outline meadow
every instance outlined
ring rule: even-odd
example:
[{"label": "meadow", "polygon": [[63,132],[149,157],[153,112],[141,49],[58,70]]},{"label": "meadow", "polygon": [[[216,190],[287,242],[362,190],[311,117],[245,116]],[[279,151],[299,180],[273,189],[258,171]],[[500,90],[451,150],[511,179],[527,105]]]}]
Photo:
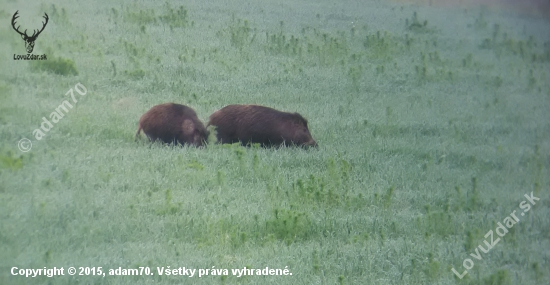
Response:
[{"label": "meadow", "polygon": [[[486,6],[435,6],[385,1],[184,1],[180,2],[128,1],[40,1],[33,3],[3,0],[0,10],[0,149],[0,284],[550,284],[550,23],[548,18],[496,11]],[[258,104],[304,115],[319,149],[246,147],[210,143],[206,148],[176,147],[134,139],[139,117],[151,107],[168,101],[191,106],[206,124],[209,114],[229,104]],[[10,274],[12,268],[47,268],[72,266],[108,269],[149,267],[154,276],[67,276],[27,278]],[[37,39],[33,54],[47,54],[47,61],[14,60],[13,55],[25,54],[25,43],[9,24],[17,9],[22,29],[40,28],[44,11],[50,21]],[[514,210],[519,220],[488,252],[482,252],[488,232],[495,230]],[[229,275],[181,276],[157,275],[157,267],[228,270]],[[73,106],[38,140],[33,133],[65,99]],[[289,269],[291,276],[231,276],[231,269]],[[79,83],[87,88],[85,95],[76,94],[77,104],[66,93]],[[519,205],[531,194],[541,199],[527,211]],[[17,146],[22,137],[32,141],[32,149],[22,153]],[[474,264],[460,280],[451,268],[462,274],[468,257]],[[480,259],[470,256],[478,250]]]}]

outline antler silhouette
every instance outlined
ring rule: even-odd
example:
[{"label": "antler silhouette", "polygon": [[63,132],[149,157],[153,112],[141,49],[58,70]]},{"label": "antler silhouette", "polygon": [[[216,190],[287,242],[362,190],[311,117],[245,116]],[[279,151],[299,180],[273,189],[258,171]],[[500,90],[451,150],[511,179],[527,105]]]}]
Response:
[{"label": "antler silhouette", "polygon": [[45,22],[41,22],[43,23],[43,27],[39,30],[33,30],[33,32],[32,36],[28,36],[26,32],[27,32],[27,28],[23,33],[19,31],[19,25],[17,28],[15,27],[16,23],[16,19],[19,18],[18,11],[16,11],[12,18],[12,26],[15,31],[20,34],[24,41],[25,41],[25,45],[28,53],[32,52],[34,46],[34,42],[47,25],[49,18],[46,12],[44,17],[42,18],[45,18]]},{"label": "antler silhouette", "polygon": [[18,29],[20,26],[16,28],[15,26],[16,22],[15,22],[18,17],[19,19],[18,11],[16,11],[12,18],[12,26],[14,30],[20,34],[20,35],[28,38],[28,36],[26,34],[26,29],[24,33],[21,33]]},{"label": "antler silhouette", "polygon": [[[45,13],[46,14],[42,17],[45,18],[45,22],[41,22],[43,23],[43,26],[40,31],[37,32],[39,33],[34,32],[33,31],[33,36],[30,36],[35,38],[43,31],[47,24],[49,19],[48,15]],[[36,33],[36,35],[34,34]]]}]

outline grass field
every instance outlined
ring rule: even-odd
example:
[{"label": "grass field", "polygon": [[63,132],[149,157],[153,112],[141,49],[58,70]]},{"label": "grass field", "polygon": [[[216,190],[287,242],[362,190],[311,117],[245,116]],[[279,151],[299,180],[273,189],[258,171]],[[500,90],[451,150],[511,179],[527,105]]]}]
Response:
[{"label": "grass field", "polygon": [[[384,1],[232,1],[155,2],[151,1],[44,1],[33,3],[4,0],[0,10],[0,207],[0,284],[550,284],[550,23],[548,18],[497,11],[485,6],[433,6]],[[304,115],[320,148],[309,150],[291,148],[267,149],[210,143],[206,148],[174,147],[133,140],[139,117],[153,105],[172,101],[193,107],[205,123],[210,114],[228,104],[259,104]],[[25,54],[24,40],[9,26],[13,14],[19,9],[21,29],[39,29],[45,11],[50,21],[38,38],[32,54],[47,54],[46,61],[14,60],[13,55]],[[12,268],[65,268],[65,276],[28,278],[11,275]],[[292,276],[233,276],[231,269],[288,269]],[[157,268],[209,269],[209,276],[159,276]],[[109,269],[128,269],[149,266],[154,276],[109,276]],[[495,245],[488,232],[499,238],[497,227],[514,211],[519,219]],[[101,267],[106,276],[68,276],[68,267]],[[66,99],[72,106],[53,124],[50,116]],[[527,211],[519,206],[530,194],[541,199]],[[17,143],[24,137],[32,142],[32,150],[21,153]],[[451,269],[464,273],[464,266],[471,267],[461,280]],[[46,128],[39,141],[35,129]]]}]

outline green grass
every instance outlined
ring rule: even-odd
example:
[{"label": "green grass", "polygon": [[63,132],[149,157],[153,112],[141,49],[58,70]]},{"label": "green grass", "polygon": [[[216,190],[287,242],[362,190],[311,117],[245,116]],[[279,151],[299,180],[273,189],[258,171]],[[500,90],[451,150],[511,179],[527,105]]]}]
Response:
[{"label": "green grass", "polygon": [[[217,1],[177,4],[146,1],[61,3],[28,6],[12,1],[0,8],[0,20],[8,24],[15,10],[27,11],[24,26],[48,12],[51,22],[35,43],[35,54],[48,54],[47,62],[14,61],[10,55],[24,53],[24,41],[7,25],[0,29],[0,116],[0,284],[195,284],[549,284],[548,249],[550,245],[549,177],[550,161],[550,42],[543,21],[496,14],[487,9],[435,8],[372,2],[345,5],[311,2],[221,4]],[[264,148],[209,144],[206,148],[175,147],[133,139],[140,116],[151,107],[167,101],[190,105],[205,122],[210,114],[228,104],[259,104],[303,114],[320,149]],[[528,192],[542,199],[510,230],[460,281],[450,270],[463,271],[462,263],[484,241],[484,235],[518,207]],[[154,276],[72,276],[27,278],[9,275],[13,265],[22,268],[101,266],[103,270],[149,266]],[[289,268],[293,276],[202,276],[157,276],[157,267],[206,269]],[[74,93],[79,101],[38,141],[31,134],[63,100],[72,100],[65,94],[79,82],[89,90],[84,97]],[[16,145],[23,136],[32,140],[32,150],[22,154]]]}]

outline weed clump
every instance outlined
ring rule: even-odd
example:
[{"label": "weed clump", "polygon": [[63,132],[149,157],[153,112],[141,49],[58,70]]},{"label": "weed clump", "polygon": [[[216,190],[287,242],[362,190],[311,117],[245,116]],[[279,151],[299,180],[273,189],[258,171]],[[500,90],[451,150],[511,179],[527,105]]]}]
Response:
[{"label": "weed clump", "polygon": [[427,213],[424,217],[417,219],[417,223],[418,227],[424,230],[426,237],[434,233],[439,235],[443,237],[447,237],[455,234],[456,232],[455,226],[453,224],[453,219],[451,214],[441,211]]},{"label": "weed clump", "polygon": [[47,72],[65,76],[70,75],[79,75],[75,65],[74,61],[70,59],[66,59],[61,57],[58,58],[54,58],[46,60],[34,61],[30,62],[30,67],[31,71],[36,72],[46,71]]},{"label": "weed clump", "polygon": [[467,198],[466,205],[466,210],[469,211],[473,211],[478,208],[481,204],[479,201],[479,193],[477,190],[477,181],[476,177],[472,177],[471,182],[472,180],[472,189],[471,193],[467,193],[469,194]]},{"label": "weed clump", "polygon": [[156,214],[160,216],[172,215],[176,214],[179,210],[181,208],[182,204],[181,202],[179,203],[174,204],[172,201],[172,193],[171,189],[167,189],[165,192],[165,204],[156,209]]},{"label": "weed clump", "polygon": [[230,39],[231,45],[241,50],[254,42],[255,34],[253,34],[253,29],[249,26],[249,22],[246,20],[237,19],[233,18],[231,23],[229,26]]},{"label": "weed clump", "polygon": [[505,270],[499,270],[495,273],[483,279],[484,283],[482,284],[488,284],[486,285],[493,284],[500,284],[505,285],[512,284],[508,271],[504,269]]},{"label": "weed clump", "polygon": [[406,25],[408,30],[417,31],[417,32],[422,31],[426,31],[427,29],[428,21],[426,20],[422,21],[418,19],[417,13],[416,10],[413,14],[412,20],[406,19]]},{"label": "weed clump", "polygon": [[12,151],[8,151],[5,155],[0,154],[0,168],[5,168],[13,170],[17,170],[23,167],[23,157],[21,154],[18,158]]},{"label": "weed clump", "polygon": [[185,27],[189,25],[188,13],[187,8],[186,10],[184,6],[181,6],[176,9],[171,7],[171,6],[167,1],[166,4],[166,13],[163,15],[159,16],[160,21],[169,25],[172,27]]},{"label": "weed clump", "polygon": [[428,256],[428,264],[425,265],[423,270],[426,275],[427,276],[432,280],[437,279],[438,276],[439,278],[440,272],[440,267],[441,269],[440,263],[436,260],[434,258],[433,253],[429,253]]},{"label": "weed clump", "polygon": [[[161,23],[169,25],[171,29],[175,27],[185,27],[189,26],[189,21],[188,12],[183,5],[176,8],[172,7],[167,1],[164,7],[164,12],[160,15],[157,16],[154,9],[141,9],[135,6],[131,7],[127,7],[123,13],[123,21],[130,23],[137,24],[141,26],[152,24],[157,24]],[[116,17],[118,13],[114,9],[113,11]],[[191,26],[195,23],[191,22]]]},{"label": "weed clump", "polygon": [[273,210],[273,217],[266,221],[266,231],[270,234],[274,235],[278,239],[283,241],[288,244],[290,244],[301,238],[306,238],[308,229],[310,226],[311,222],[306,215],[302,212],[297,212],[292,210],[278,209]]},{"label": "weed clump", "polygon": [[134,69],[134,70],[127,71],[129,70],[124,71],[125,75],[126,75],[130,78],[134,80],[138,80],[143,78],[145,75],[145,71],[144,71],[141,69]]},{"label": "weed clump", "polygon": [[140,24],[145,24],[156,23],[157,19],[155,15],[155,11],[152,9],[139,9],[134,7],[130,8],[131,7],[126,7],[126,10],[123,16],[123,20],[126,22]]}]

